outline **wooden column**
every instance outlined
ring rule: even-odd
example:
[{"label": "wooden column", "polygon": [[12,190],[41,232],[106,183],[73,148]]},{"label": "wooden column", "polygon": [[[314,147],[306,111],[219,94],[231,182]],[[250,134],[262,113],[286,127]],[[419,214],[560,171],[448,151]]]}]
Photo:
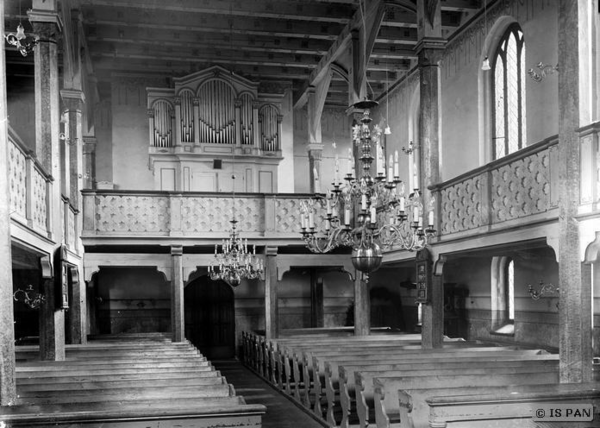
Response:
[{"label": "wooden column", "polygon": [[[446,41],[441,35],[441,2],[437,0],[427,2],[423,0],[417,0],[417,16],[419,39],[416,49],[418,56],[418,63],[420,82],[420,120],[419,145],[421,152],[419,170],[420,175],[415,186],[421,189],[424,211],[428,210],[432,196],[426,189],[430,186],[440,182],[440,114],[439,110],[440,98],[440,70],[439,63]],[[427,274],[428,300],[422,305],[422,335],[423,347],[428,348],[441,347],[443,343],[443,277],[439,276],[433,276],[430,269]],[[427,251],[426,256],[431,264],[431,257]],[[423,213],[424,218],[428,217]]]},{"label": "wooden column", "polygon": [[265,250],[266,261],[265,266],[265,330],[266,340],[274,339],[278,337],[279,329],[277,294],[278,277],[277,264],[277,257],[278,247],[267,246]]},{"label": "wooden column", "polygon": [[354,309],[354,332],[355,336],[366,336],[370,334],[370,299],[368,282],[365,281],[361,272],[355,270],[354,291],[355,300]]},{"label": "wooden column", "polygon": [[85,282],[80,280],[79,268],[76,266],[69,267],[72,287],[72,298],[68,305],[70,305],[69,309],[70,315],[68,318],[69,322],[67,327],[68,335],[68,343],[73,344],[82,344],[87,343],[87,337],[85,331],[85,324],[87,321],[86,294],[86,286]]},{"label": "wooden column", "polygon": [[183,253],[182,246],[171,246],[172,266],[173,271],[172,276],[172,291],[171,296],[172,318],[171,322],[172,326],[172,342],[181,342],[185,341],[184,312],[184,284],[182,255]]},{"label": "wooden column", "polygon": [[323,287],[323,279],[314,268],[311,271],[311,288],[310,292],[311,298],[311,327],[316,328],[324,326],[324,314]]},{"label": "wooden column", "polygon": [[595,20],[588,0],[560,0],[558,14],[558,62],[560,66],[558,74],[559,102],[559,232],[559,281],[560,285],[559,326],[560,381],[565,384],[592,381],[592,341],[591,282],[584,282],[582,276],[582,265],[579,255],[580,240],[577,216],[580,190],[580,144],[577,129],[589,122],[592,107],[588,101],[591,88],[589,78],[585,73],[586,51],[587,45],[592,39],[593,35],[587,23]]},{"label": "wooden column", "polygon": [[[15,404],[17,398],[15,376],[14,316],[13,311],[13,289],[10,220],[8,145],[7,109],[6,86],[5,42],[0,45],[0,268],[0,406],[6,406]],[[0,34],[5,34],[4,21],[4,7],[0,7]]]},{"label": "wooden column", "polygon": [[[41,292],[45,297],[45,303],[40,306],[39,319],[39,331],[40,359],[48,361],[65,361],[65,348],[66,336],[64,311],[57,308],[56,302],[58,298],[57,291],[56,279],[62,276],[62,266],[54,260],[51,266],[51,257],[45,256],[41,259],[42,271],[42,278]],[[61,246],[55,251],[60,252]]]},{"label": "wooden column", "polygon": [[[61,214],[62,197],[60,143],[60,102],[57,40],[62,29],[56,0],[34,0],[28,15],[35,32],[41,38],[34,49],[35,81],[35,106],[36,150],[37,158],[54,179],[48,196],[49,204],[48,217],[52,241],[60,244],[63,240],[64,219]],[[65,360],[65,315],[63,310],[55,308],[55,287],[52,279],[46,279],[42,287],[48,303],[42,306],[40,313],[40,358],[44,360]],[[61,266],[53,266],[54,277],[62,275]],[[55,251],[61,251],[59,246]]]}]

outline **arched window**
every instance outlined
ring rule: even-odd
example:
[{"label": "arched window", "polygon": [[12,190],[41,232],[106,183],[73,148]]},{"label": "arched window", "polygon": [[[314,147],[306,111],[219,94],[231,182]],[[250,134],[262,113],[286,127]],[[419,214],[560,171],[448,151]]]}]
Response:
[{"label": "arched window", "polygon": [[515,306],[514,289],[515,285],[514,272],[514,262],[511,257],[502,256],[502,257],[492,257],[491,282],[492,288],[491,292],[492,304],[492,332],[497,334],[514,335]]},{"label": "arched window", "polygon": [[500,40],[492,60],[492,71],[493,117],[494,121],[493,132],[493,158],[497,159],[516,151],[526,146],[526,95],[525,80],[526,76],[525,61],[525,48],[524,37],[519,25],[515,23],[509,26]]}]

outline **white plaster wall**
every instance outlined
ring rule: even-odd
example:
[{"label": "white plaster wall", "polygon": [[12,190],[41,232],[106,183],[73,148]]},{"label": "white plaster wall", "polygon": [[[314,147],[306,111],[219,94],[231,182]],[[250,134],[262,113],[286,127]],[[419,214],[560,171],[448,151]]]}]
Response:
[{"label": "white plaster wall", "polygon": [[113,178],[116,189],[139,190],[155,190],[153,172],[148,168],[149,124],[146,105],[146,94],[144,82],[127,82],[117,81],[113,84],[112,97],[112,144]]},{"label": "white plaster wall", "polygon": [[[441,180],[445,181],[482,165],[490,161],[484,149],[484,145],[492,143],[484,140],[484,116],[483,89],[487,72],[481,71],[481,61],[487,50],[491,56],[496,45],[494,36],[501,34],[504,27],[511,21],[517,21],[524,32],[526,48],[526,69],[533,68],[539,61],[555,65],[557,61],[557,6],[555,2],[535,1],[522,3],[514,2],[497,2],[497,6],[488,12],[487,25],[488,31],[483,31],[483,19],[475,22],[470,29],[449,42],[441,64],[440,82],[441,86]],[[558,90],[556,74],[538,84],[526,76],[527,101],[527,141],[529,145],[540,141],[558,133]]]}]

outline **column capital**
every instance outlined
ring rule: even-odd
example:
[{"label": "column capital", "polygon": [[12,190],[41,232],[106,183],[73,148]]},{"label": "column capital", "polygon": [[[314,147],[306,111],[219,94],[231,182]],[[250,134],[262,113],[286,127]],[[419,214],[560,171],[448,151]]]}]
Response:
[{"label": "column capital", "polygon": [[310,156],[314,154],[320,158],[320,154],[321,155],[324,148],[324,144],[323,143],[315,142],[311,142],[307,145],[307,149]]},{"label": "column capital", "polygon": [[273,257],[277,256],[278,251],[278,247],[276,246],[266,246],[265,249],[265,255],[268,257]]},{"label": "column capital", "polygon": [[63,102],[67,110],[73,110],[81,112],[83,104],[85,103],[85,95],[83,91],[71,89],[61,89],[60,94]]},{"label": "column capital", "polygon": [[425,37],[420,39],[414,49],[417,53],[419,57],[419,65],[421,65],[422,58],[428,58],[430,63],[436,62],[440,60],[442,52],[445,50],[447,44],[447,40],[443,38],[431,37]]},{"label": "column capital", "polygon": [[[60,32],[62,32],[63,24],[59,14],[58,14],[56,10],[47,10],[33,9],[27,12],[30,21],[36,34],[41,37],[40,42],[55,41],[52,37],[57,29]],[[49,25],[47,24],[53,24],[56,26]]]},{"label": "column capital", "polygon": [[179,245],[172,245],[171,248],[171,256],[182,256],[183,252],[183,246]]}]

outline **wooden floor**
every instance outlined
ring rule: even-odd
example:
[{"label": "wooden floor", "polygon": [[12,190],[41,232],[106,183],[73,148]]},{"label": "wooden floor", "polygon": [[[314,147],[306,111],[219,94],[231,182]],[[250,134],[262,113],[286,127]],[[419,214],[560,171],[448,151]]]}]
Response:
[{"label": "wooden floor", "polygon": [[242,395],[248,404],[261,404],[267,406],[267,411],[262,420],[262,428],[316,428],[327,427],[325,423],[318,421],[290,400],[236,360],[210,360],[216,369],[221,371],[222,375],[226,377],[228,383],[233,384],[237,395]]}]

